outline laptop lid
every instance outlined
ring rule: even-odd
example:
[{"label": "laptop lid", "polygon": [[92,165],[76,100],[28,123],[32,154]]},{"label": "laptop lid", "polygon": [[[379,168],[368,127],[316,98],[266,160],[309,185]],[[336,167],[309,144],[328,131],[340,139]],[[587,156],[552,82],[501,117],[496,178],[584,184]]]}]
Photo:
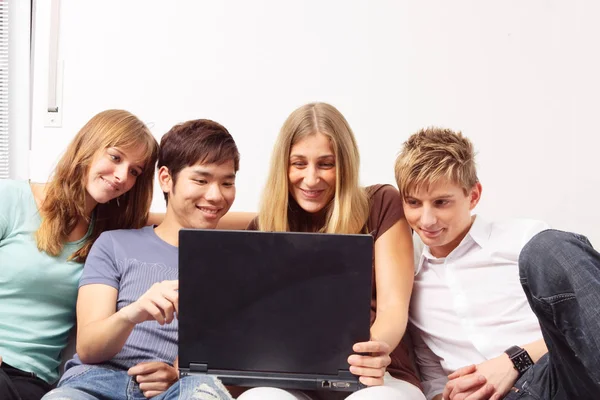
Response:
[{"label": "laptop lid", "polygon": [[369,340],[373,245],[373,236],[306,233],[282,233],[247,231],[181,230],[179,244],[179,364],[182,371],[219,371],[218,375],[246,373],[245,376],[294,377],[321,377],[349,375],[347,359],[354,343]]}]

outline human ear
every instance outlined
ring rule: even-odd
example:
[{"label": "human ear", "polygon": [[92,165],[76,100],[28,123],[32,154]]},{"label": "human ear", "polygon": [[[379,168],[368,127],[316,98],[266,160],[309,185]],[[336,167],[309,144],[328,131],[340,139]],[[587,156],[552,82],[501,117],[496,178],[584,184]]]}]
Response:
[{"label": "human ear", "polygon": [[470,198],[470,210],[473,210],[481,199],[482,190],[482,186],[480,182],[477,182],[471,189],[469,194]]},{"label": "human ear", "polygon": [[161,188],[164,193],[171,193],[173,184],[172,178],[168,169],[166,166],[162,166],[158,171],[158,178],[159,184]]}]

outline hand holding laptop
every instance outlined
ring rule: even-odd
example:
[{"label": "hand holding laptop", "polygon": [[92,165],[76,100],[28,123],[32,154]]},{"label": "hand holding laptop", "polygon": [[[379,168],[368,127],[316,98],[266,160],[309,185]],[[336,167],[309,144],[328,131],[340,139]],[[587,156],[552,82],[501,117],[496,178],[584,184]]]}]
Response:
[{"label": "hand holding laptop", "polygon": [[351,373],[358,376],[361,383],[368,386],[372,386],[383,385],[383,377],[386,371],[387,366],[391,363],[390,352],[390,348],[388,344],[382,341],[376,341],[372,340],[367,342],[354,343],[353,350],[359,354],[353,354],[348,357],[348,361]]},{"label": "hand holding laptop", "polygon": [[179,295],[178,290],[179,284],[178,280],[171,280],[153,284],[150,289],[143,294],[138,300],[125,307],[121,310],[132,324],[137,324],[145,321],[156,320],[160,325],[169,324],[175,319],[175,313],[179,313]]}]

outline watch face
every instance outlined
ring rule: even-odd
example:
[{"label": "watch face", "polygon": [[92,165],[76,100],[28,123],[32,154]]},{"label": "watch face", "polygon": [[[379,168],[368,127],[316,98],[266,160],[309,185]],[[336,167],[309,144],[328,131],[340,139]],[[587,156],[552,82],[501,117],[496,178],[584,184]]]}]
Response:
[{"label": "watch face", "polygon": [[518,355],[512,360],[514,364],[514,365],[519,372],[523,372],[533,365],[533,364],[530,358],[527,353],[523,353]]},{"label": "watch face", "polygon": [[519,375],[521,375],[530,368],[534,364],[526,350],[518,346],[513,346],[508,349],[505,352],[509,357],[513,364],[515,369],[519,372]]}]

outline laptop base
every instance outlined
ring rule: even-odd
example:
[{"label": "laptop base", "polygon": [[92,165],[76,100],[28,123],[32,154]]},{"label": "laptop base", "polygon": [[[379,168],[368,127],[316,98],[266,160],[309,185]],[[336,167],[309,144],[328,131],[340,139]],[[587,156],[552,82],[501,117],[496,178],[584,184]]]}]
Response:
[{"label": "laptop base", "polygon": [[315,390],[334,391],[353,392],[365,387],[356,376],[347,371],[339,371],[339,375],[318,375],[285,373],[254,372],[242,371],[216,370],[212,370],[200,371],[204,368],[194,368],[192,363],[192,368],[180,368],[180,376],[195,375],[210,375],[216,377],[225,385],[229,386],[252,387],[274,387],[283,389],[298,390]]}]

